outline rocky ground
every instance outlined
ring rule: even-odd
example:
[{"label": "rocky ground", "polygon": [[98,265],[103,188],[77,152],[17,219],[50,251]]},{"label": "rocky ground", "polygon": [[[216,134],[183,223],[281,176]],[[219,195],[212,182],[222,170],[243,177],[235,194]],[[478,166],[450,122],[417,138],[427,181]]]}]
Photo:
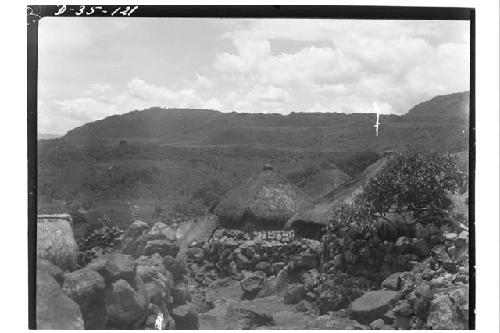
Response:
[{"label": "rocky ground", "polygon": [[[312,240],[297,240],[281,232],[254,239],[240,231],[216,230],[210,238],[202,241],[191,240],[179,247],[177,231],[162,223],[156,223],[153,227],[136,220],[122,236],[120,251],[98,257],[81,269],[71,272],[64,272],[47,261],[39,260],[37,268],[37,316],[38,328],[103,329],[154,329],[157,315],[163,313],[163,329],[451,329],[468,329],[469,304],[468,234],[466,230],[439,230],[439,242],[425,244],[425,255],[417,255],[403,266],[390,266],[404,269],[385,275],[383,280],[353,274],[337,261],[337,267],[323,257],[324,243]],[[405,247],[404,257],[424,247],[417,236],[417,240],[403,238],[396,241],[397,247]],[[425,235],[424,240],[433,235]]]}]

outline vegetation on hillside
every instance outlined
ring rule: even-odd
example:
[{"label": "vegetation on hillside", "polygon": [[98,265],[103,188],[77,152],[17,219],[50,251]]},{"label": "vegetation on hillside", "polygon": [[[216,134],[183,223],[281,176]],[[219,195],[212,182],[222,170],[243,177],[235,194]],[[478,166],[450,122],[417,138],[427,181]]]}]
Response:
[{"label": "vegetation on hillside", "polygon": [[356,196],[352,203],[342,205],[333,215],[327,231],[328,234],[334,234],[351,235],[353,239],[371,237],[394,238],[399,233],[405,233],[405,226],[398,225],[386,217],[386,214],[393,213],[411,216],[416,223],[426,224],[430,222],[438,225],[448,222],[448,214],[452,204],[448,192],[464,192],[467,188],[467,181],[466,174],[458,168],[455,157],[448,154],[404,152],[393,156],[381,171],[363,186],[363,192]]}]

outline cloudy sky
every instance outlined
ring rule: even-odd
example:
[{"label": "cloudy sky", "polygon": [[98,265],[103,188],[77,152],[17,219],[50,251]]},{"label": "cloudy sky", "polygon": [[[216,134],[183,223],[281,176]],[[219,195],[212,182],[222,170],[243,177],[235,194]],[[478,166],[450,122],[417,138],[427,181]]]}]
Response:
[{"label": "cloudy sky", "polygon": [[409,21],[269,19],[113,18],[73,18],[51,17],[40,20],[39,37],[39,132],[61,134],[77,126],[108,116],[156,106],[171,108],[208,108],[228,112],[273,112],[285,114],[292,112],[372,112],[375,100],[383,113],[404,113],[415,104],[437,95],[469,90],[469,21]]}]

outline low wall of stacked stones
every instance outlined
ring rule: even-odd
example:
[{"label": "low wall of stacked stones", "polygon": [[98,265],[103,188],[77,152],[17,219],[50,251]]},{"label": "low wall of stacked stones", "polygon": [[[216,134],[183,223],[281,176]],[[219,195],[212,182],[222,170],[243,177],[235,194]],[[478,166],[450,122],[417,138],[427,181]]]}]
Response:
[{"label": "low wall of stacked stones", "polygon": [[276,231],[258,232],[251,235],[242,231],[226,229],[220,229],[215,231],[213,235],[206,244],[205,248],[207,252],[205,259],[212,263],[218,271],[224,275],[233,275],[244,270],[249,271],[262,271],[269,275],[276,274],[286,265],[295,262],[299,265],[317,267],[319,264],[321,249],[321,244],[319,241],[306,239],[294,239],[293,231]]},{"label": "low wall of stacked stones", "polygon": [[322,248],[322,271],[326,273],[337,271],[345,272],[355,276],[364,276],[373,280],[382,280],[391,273],[409,270],[418,262],[432,255],[432,251],[437,246],[445,243],[446,230],[431,223],[426,225],[416,223],[407,227],[403,234],[394,235],[390,240],[380,238],[378,235],[365,234],[355,237],[343,235],[328,234],[323,237]]}]

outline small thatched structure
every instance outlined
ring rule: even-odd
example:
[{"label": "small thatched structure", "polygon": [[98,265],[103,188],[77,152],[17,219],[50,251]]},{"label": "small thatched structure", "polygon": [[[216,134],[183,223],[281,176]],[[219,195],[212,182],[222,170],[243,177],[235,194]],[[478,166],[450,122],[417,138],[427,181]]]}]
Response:
[{"label": "small thatched structure", "polygon": [[293,229],[296,235],[311,238],[316,238],[320,234],[321,228],[328,224],[336,209],[343,203],[348,203],[352,201],[356,195],[362,191],[362,187],[366,182],[383,168],[389,159],[384,157],[367,167],[363,173],[357,177],[337,187],[329,193],[318,199],[313,203],[290,218],[286,225],[286,229]]},{"label": "small thatched structure", "polygon": [[261,172],[253,176],[237,187],[229,191],[216,207],[214,211],[223,225],[232,228],[237,228],[250,231],[257,230],[279,230],[283,228],[287,220],[297,212],[307,206],[311,202],[308,198],[301,190],[273,171],[272,167],[266,165]]},{"label": "small thatched structure", "polygon": [[71,270],[76,267],[77,255],[78,248],[73,235],[73,229],[71,216],[67,214],[59,214],[55,215],[37,215],[37,256],[40,258],[49,260],[54,264],[62,268]]}]

